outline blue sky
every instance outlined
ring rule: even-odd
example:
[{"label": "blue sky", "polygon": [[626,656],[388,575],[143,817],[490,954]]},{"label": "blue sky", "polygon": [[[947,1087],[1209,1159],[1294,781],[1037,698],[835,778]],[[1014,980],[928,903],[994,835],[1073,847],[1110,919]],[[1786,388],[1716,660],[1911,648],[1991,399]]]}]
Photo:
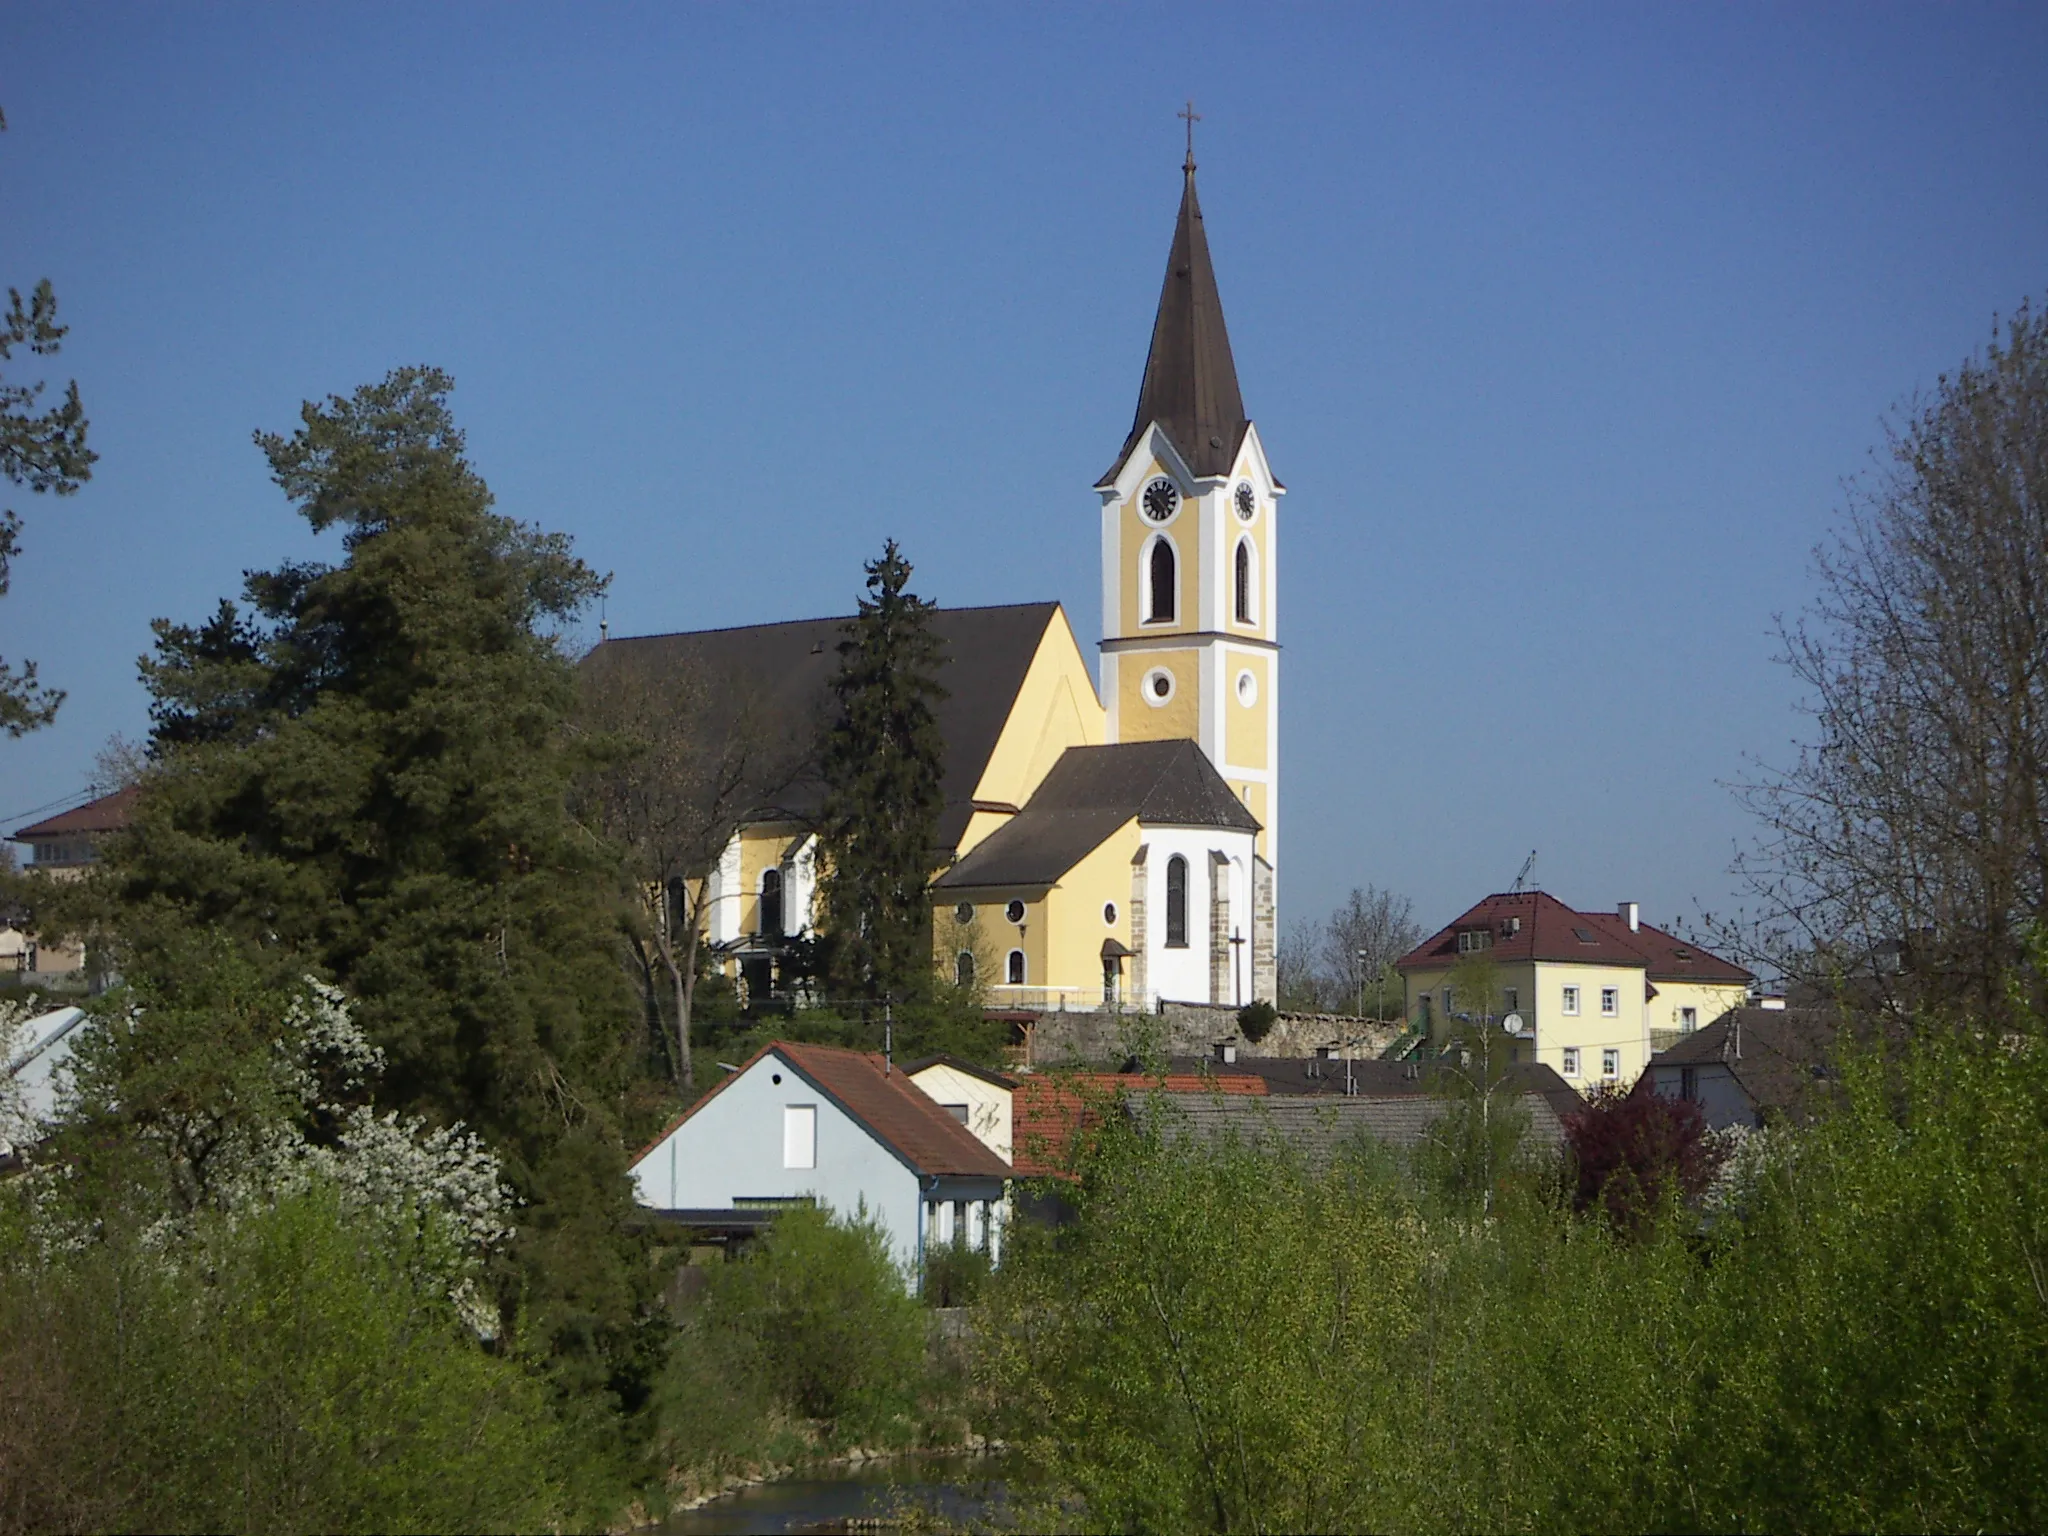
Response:
[{"label": "blue sky", "polygon": [[136,666],[153,616],[200,617],[250,569],[318,550],[266,478],[250,432],[291,426],[299,402],[423,361],[452,370],[473,456],[508,513],[566,532],[612,584],[615,634],[737,624],[850,610],[862,560],[898,536],[926,594],[955,605],[1060,598],[1087,644],[1099,630],[1095,480],[1128,430],[1178,193],[1182,98],[1197,100],[1203,203],[1247,403],[1282,478],[1283,918],[1311,916],[1366,881],[1407,892],[1432,926],[1508,880],[1533,846],[1544,887],[1584,907],[1632,897],[1660,923],[1728,906],[1730,854],[1753,830],[1722,785],[1752,756],[1782,761],[1805,726],[1773,651],[1772,617],[1808,600],[1807,560],[1891,408],[1983,342],[1995,316],[2048,286],[2048,8],[2011,7],[983,7],[101,6],[13,3],[0,12],[0,283],[56,282],[101,464],[75,499],[11,497],[29,526],[0,622],[0,655],[34,657],[71,696],[56,728],[0,747],[0,819],[77,792],[107,735],[147,730]]}]

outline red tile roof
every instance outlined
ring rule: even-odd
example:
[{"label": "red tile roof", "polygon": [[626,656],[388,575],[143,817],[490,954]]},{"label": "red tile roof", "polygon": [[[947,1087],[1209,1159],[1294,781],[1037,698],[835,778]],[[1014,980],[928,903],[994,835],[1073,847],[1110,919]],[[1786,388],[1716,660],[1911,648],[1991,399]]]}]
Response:
[{"label": "red tile roof", "polygon": [[130,787],[105,795],[11,834],[10,841],[29,841],[83,833],[104,833],[124,830],[140,793],[138,786]]},{"label": "red tile roof", "polygon": [[860,1124],[918,1174],[1008,1178],[1011,1167],[918,1088],[899,1067],[886,1072],[883,1056],[835,1047],[778,1041],[763,1046],[732,1074],[679,1115],[633,1161],[636,1166],[678,1128],[768,1054],[774,1054]]},{"label": "red tile roof", "polygon": [[1078,1138],[1099,1124],[1101,1111],[1123,1093],[1148,1090],[1190,1094],[1217,1093],[1229,1096],[1266,1096],[1269,1088],[1263,1077],[1200,1073],[1172,1073],[1164,1076],[1106,1073],[1050,1073],[1021,1078],[1012,1096],[1013,1170],[1020,1176],[1070,1177]]},{"label": "red tile roof", "polygon": [[1482,928],[1492,936],[1489,953],[1496,962],[1551,961],[1644,968],[1651,981],[1695,981],[1720,984],[1747,984],[1753,974],[1646,922],[1632,930],[1619,914],[1575,911],[1545,892],[1533,891],[1490,895],[1397,961],[1401,970],[1445,968],[1459,961],[1458,934]]}]

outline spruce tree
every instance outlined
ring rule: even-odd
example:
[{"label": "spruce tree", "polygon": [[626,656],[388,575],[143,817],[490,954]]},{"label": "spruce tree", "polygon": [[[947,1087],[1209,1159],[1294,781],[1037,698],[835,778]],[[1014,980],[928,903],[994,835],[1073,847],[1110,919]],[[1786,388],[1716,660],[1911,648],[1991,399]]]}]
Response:
[{"label": "spruce tree", "polygon": [[341,530],[344,559],[249,573],[244,610],[226,601],[203,626],[158,622],[156,654],[142,663],[155,721],[152,762],[133,831],[116,842],[95,881],[131,971],[173,966],[183,932],[204,925],[236,938],[281,971],[312,971],[341,985],[389,1063],[381,1095],[388,1107],[470,1124],[491,1141],[524,1202],[519,1241],[531,1327],[591,1387],[614,1379],[634,1328],[631,1269],[618,1232],[629,1205],[617,1111],[633,1059],[634,1013],[614,956],[611,855],[568,816],[574,672],[553,631],[574,616],[602,585],[561,537],[497,515],[447,406],[451,380],[435,369],[405,368],[346,397],[305,405],[297,433],[256,435],[279,486],[316,531]]},{"label": "spruce tree", "polygon": [[864,998],[916,999],[929,991],[932,974],[930,885],[942,798],[944,747],[933,708],[948,695],[937,679],[945,657],[930,620],[935,605],[906,590],[912,568],[892,538],[879,559],[866,565],[868,594],[838,647],[842,663],[832,686],[838,714],[827,732],[821,760],[827,795],[821,840],[827,861],[822,893],[836,986]]}]

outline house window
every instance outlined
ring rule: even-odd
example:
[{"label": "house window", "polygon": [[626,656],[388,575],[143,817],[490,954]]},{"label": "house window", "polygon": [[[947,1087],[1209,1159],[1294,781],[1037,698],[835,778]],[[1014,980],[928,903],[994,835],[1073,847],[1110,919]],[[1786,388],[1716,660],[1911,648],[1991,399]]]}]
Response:
[{"label": "house window", "polygon": [[1005,910],[1005,919],[1013,924],[1021,924],[1025,921],[1027,914],[1026,904],[1021,899],[1013,899],[1007,903]]},{"label": "house window", "polygon": [[1690,1033],[1697,1029],[1697,1010],[1693,1007],[1685,1007],[1680,1010],[1680,1026],[1681,1032]]},{"label": "house window", "polygon": [[1562,990],[1562,1012],[1569,1016],[1577,1016],[1580,1011],[1580,988],[1567,985]]},{"label": "house window", "polygon": [[760,898],[760,932],[763,937],[778,938],[784,934],[783,903],[783,876],[779,869],[770,868],[764,872],[761,879]]},{"label": "house window", "polygon": [[963,1103],[958,1104],[945,1104],[940,1106],[960,1124],[964,1127],[969,1123],[969,1106]]},{"label": "house window", "polygon": [[1164,537],[1154,540],[1148,564],[1148,589],[1147,622],[1172,623],[1176,616],[1176,565],[1173,547]]},{"label": "house window", "polygon": [[1007,960],[1007,980],[1010,985],[1024,985],[1026,978],[1026,961],[1024,952],[1018,949],[1014,949],[1009,952]]},{"label": "house window", "polygon": [[1240,539],[1236,547],[1234,564],[1235,596],[1235,615],[1238,622],[1245,624],[1255,624],[1254,587],[1251,544],[1249,539]]},{"label": "house window", "polygon": [[1573,1079],[1580,1075],[1580,1049],[1576,1047],[1566,1047],[1563,1051],[1562,1075]]},{"label": "house window", "polygon": [[1618,1015],[1618,988],[1604,986],[1601,990],[1601,1012],[1603,1016],[1612,1017]]},{"label": "house window", "polygon": [[1682,1067],[1680,1073],[1680,1099],[1689,1102],[1696,1102],[1698,1097],[1697,1072],[1694,1067]]},{"label": "house window", "polygon": [[1175,855],[1168,860],[1166,875],[1166,947],[1188,948],[1187,895],[1188,864],[1183,856]]},{"label": "house window", "polygon": [[786,1169],[813,1169],[816,1165],[816,1105],[787,1105],[784,1111],[784,1165]]},{"label": "house window", "polygon": [[1430,1028],[1432,1023],[1432,999],[1429,993],[1422,993],[1419,999],[1418,1021],[1421,1027],[1426,1030]]},{"label": "house window", "polygon": [[956,957],[956,984],[963,988],[971,987],[975,979],[975,962],[973,954],[968,951],[960,951]]},{"label": "house window", "polygon": [[1602,1078],[1609,1080],[1618,1079],[1620,1072],[1620,1052],[1618,1048],[1605,1048],[1602,1052]]},{"label": "house window", "polygon": [[1442,991],[1443,1009],[1447,1019],[1454,1016],[1454,990],[1450,985],[1446,985]]},{"label": "house window", "polygon": [[1505,1009],[1511,1013],[1519,1010],[1519,1000],[1518,989],[1513,987],[1504,988]]},{"label": "house window", "polygon": [[1479,952],[1490,948],[1492,943],[1491,931],[1487,929],[1462,931],[1458,935],[1458,949],[1461,954]]}]

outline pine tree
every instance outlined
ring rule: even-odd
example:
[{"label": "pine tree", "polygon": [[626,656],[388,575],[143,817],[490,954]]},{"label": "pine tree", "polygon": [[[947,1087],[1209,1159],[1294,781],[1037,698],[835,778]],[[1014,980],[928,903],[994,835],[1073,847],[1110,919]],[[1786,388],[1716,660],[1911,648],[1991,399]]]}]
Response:
[{"label": "pine tree", "polygon": [[868,592],[839,647],[841,666],[832,686],[839,713],[826,736],[821,762],[827,790],[821,840],[827,866],[822,891],[837,986],[860,996],[904,1000],[923,997],[932,979],[930,882],[941,806],[944,750],[933,707],[948,695],[937,679],[945,657],[930,620],[935,605],[905,590],[912,570],[892,538],[879,559],[866,565]]},{"label": "pine tree", "polygon": [[277,482],[317,532],[340,527],[345,557],[338,565],[294,564],[246,577],[247,612],[226,601],[204,626],[157,622],[157,653],[142,668],[154,701],[153,761],[133,830],[113,847],[98,880],[131,972],[174,963],[178,935],[201,924],[234,936],[279,967],[314,971],[347,989],[361,1023],[388,1057],[384,1106],[466,1123],[487,1137],[522,1197],[520,1252],[540,1339],[582,1360],[591,1384],[610,1379],[632,1326],[631,1278],[618,1234],[628,1199],[616,1112],[633,1061],[634,1013],[614,958],[611,853],[570,820],[565,795],[576,765],[565,726],[575,699],[573,668],[553,636],[602,586],[565,540],[496,515],[446,404],[452,380],[435,369],[407,368],[353,394],[305,405],[297,433],[256,435]]}]

